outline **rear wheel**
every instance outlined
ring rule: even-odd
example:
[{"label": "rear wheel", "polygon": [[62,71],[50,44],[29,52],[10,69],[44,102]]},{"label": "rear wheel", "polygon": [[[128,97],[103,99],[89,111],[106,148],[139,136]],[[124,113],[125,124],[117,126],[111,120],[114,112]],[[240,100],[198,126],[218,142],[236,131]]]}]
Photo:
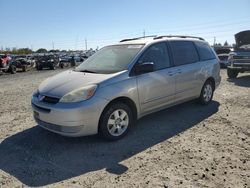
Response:
[{"label": "rear wheel", "polygon": [[236,78],[238,75],[238,71],[228,68],[227,70],[227,74],[229,78]]},{"label": "rear wheel", "polygon": [[126,104],[119,102],[117,103],[112,104],[103,112],[99,125],[99,132],[103,138],[107,139],[108,140],[116,140],[120,139],[126,135],[132,126],[132,125],[134,121],[132,110]]},{"label": "rear wheel", "polygon": [[206,105],[210,103],[213,97],[214,87],[213,88],[213,83],[209,80],[207,81],[206,81],[202,88],[201,93],[199,99],[201,104]]}]

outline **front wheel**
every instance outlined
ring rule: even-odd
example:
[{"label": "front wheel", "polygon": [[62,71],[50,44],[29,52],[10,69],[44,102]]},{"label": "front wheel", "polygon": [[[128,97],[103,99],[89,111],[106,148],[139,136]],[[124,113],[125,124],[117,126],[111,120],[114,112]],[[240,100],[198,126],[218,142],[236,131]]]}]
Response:
[{"label": "front wheel", "polygon": [[238,71],[228,68],[227,70],[227,74],[229,78],[236,78],[238,75]]},{"label": "front wheel", "polygon": [[10,73],[12,74],[16,74],[16,67],[13,65],[11,65],[10,68]]},{"label": "front wheel", "polygon": [[50,65],[50,70],[55,70],[55,65],[53,64]]},{"label": "front wheel", "polygon": [[38,70],[42,70],[43,69],[42,65],[37,65],[36,68]]},{"label": "front wheel", "polygon": [[99,127],[99,132],[103,138],[107,139],[112,141],[120,139],[126,135],[132,126],[132,125],[134,121],[132,110],[131,111],[130,107],[123,103],[119,102],[120,103],[116,103],[112,104],[104,111],[100,120]]},{"label": "front wheel", "polygon": [[212,82],[208,80],[209,81],[206,81],[202,88],[201,93],[199,99],[201,104],[206,105],[210,103],[213,97],[213,91],[214,93],[213,84]]},{"label": "front wheel", "polygon": [[63,69],[64,68],[64,64],[62,63],[61,62],[59,66],[61,66],[59,67]]},{"label": "front wheel", "polygon": [[22,70],[24,72],[28,71],[27,70],[27,66],[25,65],[23,65]]}]

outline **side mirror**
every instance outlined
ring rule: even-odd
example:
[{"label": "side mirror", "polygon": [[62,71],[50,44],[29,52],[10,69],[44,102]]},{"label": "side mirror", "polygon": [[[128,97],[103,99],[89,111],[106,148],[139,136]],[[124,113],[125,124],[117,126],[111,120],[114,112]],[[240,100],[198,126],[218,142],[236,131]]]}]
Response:
[{"label": "side mirror", "polygon": [[146,73],[153,72],[154,70],[154,63],[152,62],[145,62],[141,64],[135,66],[135,74],[137,75]]}]

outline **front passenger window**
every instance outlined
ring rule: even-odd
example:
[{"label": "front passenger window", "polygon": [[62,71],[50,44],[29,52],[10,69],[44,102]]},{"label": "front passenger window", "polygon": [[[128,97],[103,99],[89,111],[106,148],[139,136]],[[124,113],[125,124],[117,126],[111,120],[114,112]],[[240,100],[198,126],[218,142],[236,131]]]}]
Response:
[{"label": "front passenger window", "polygon": [[170,61],[167,47],[165,43],[158,43],[153,45],[148,48],[139,61],[139,63],[153,62],[154,64],[154,70],[159,70],[170,67]]}]

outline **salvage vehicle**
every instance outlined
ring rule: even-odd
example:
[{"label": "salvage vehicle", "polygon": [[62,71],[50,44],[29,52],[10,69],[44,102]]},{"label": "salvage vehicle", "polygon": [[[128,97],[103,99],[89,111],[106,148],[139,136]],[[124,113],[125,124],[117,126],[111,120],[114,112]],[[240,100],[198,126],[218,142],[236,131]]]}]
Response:
[{"label": "salvage vehicle", "polygon": [[26,72],[26,71],[31,69],[33,67],[33,63],[31,63],[28,59],[24,58],[15,58],[12,62],[13,66],[14,64],[16,68],[19,69],[20,69],[24,72]]},{"label": "salvage vehicle", "polygon": [[227,68],[228,62],[228,60],[229,54],[218,54],[218,57],[220,61],[219,61],[221,69],[222,68]]},{"label": "salvage vehicle", "polygon": [[16,66],[12,63],[14,62],[11,62],[9,57],[6,55],[1,55],[0,58],[0,74],[4,73],[8,73],[15,74],[16,72]]},{"label": "salvage vehicle", "polygon": [[229,78],[235,78],[237,77],[239,73],[249,72],[250,70],[250,30],[246,30],[248,31],[243,31],[236,34],[235,35],[236,46],[234,50],[234,51],[229,54],[227,72],[227,74]]},{"label": "salvage vehicle", "polygon": [[34,114],[34,118],[38,125],[48,130],[62,135],[75,137],[79,136],[90,135],[99,133],[104,138],[110,140],[117,140],[125,136],[133,126],[138,119],[148,114],[194,99],[199,99],[200,103],[207,106],[212,100],[214,91],[218,86],[221,80],[220,73],[220,66],[215,52],[204,39],[198,37],[184,36],[158,36],[156,37],[145,37],[141,38],[125,39],[114,45],[106,46],[94,54],[73,70],[69,70],[58,74],[45,80],[32,95],[31,102]]},{"label": "salvage vehicle", "polygon": [[45,68],[49,68],[51,70],[55,70],[57,65],[59,64],[59,57],[55,55],[44,55],[40,56],[37,56],[36,61],[36,68],[37,70],[41,70]]},{"label": "salvage vehicle", "polygon": [[72,57],[64,56],[63,57],[59,57],[59,66],[60,68],[69,67],[71,63],[70,64],[71,58]]}]

